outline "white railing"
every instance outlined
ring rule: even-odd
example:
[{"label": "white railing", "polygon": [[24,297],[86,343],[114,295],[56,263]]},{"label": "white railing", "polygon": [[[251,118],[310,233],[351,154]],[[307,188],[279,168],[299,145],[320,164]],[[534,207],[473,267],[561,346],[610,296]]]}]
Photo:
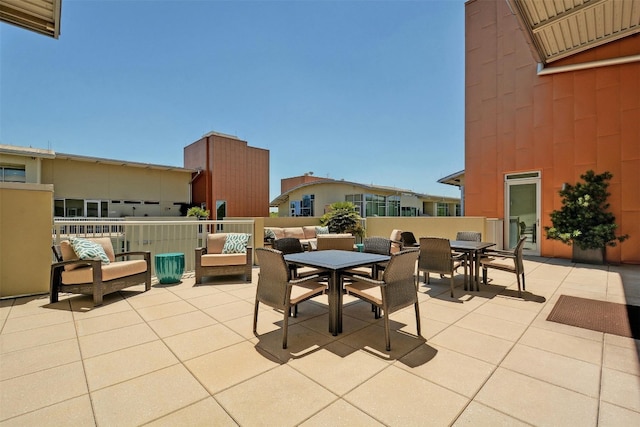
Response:
[{"label": "white railing", "polygon": [[[72,218],[54,218],[53,233],[53,244],[59,244],[61,240],[67,239],[71,237],[110,237],[116,253],[127,251],[151,251],[153,265],[153,255],[162,253],[175,252],[185,253],[185,271],[193,271],[195,267],[195,248],[206,246],[206,235],[210,233],[233,232],[247,233],[251,235],[249,245],[253,246],[254,220],[223,220],[219,221],[209,220],[204,221],[192,220],[141,220],[84,218],[80,220]],[[155,274],[155,265],[151,274]]]}]

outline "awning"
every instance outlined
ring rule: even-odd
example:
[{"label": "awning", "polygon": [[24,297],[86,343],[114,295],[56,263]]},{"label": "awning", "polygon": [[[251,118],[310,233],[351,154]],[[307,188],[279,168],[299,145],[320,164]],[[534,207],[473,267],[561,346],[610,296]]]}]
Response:
[{"label": "awning", "polygon": [[5,22],[58,39],[60,32],[61,0],[0,0],[0,21]]},{"label": "awning", "polygon": [[640,0],[573,0],[569,1],[553,0],[506,0],[512,11],[517,17],[537,62],[546,64],[615,40],[640,33]]}]

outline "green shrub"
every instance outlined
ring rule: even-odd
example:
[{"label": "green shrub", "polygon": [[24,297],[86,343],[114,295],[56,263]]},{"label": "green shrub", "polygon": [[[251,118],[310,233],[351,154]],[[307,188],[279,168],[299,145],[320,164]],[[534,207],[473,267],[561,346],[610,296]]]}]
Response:
[{"label": "green shrub", "polygon": [[550,215],[552,227],[544,227],[547,239],[559,240],[569,245],[574,244],[581,249],[600,249],[609,246],[615,246],[617,242],[622,242],[627,239],[628,235],[616,236],[615,232],[617,228],[614,215],[608,211],[609,205],[606,198],[610,195],[607,191],[612,174],[607,171],[601,174],[595,174],[593,170],[589,170],[580,177],[585,182],[579,182],[574,185],[567,184],[559,193],[562,198],[562,206],[560,210],[554,210]]},{"label": "green shrub", "polygon": [[365,231],[361,224],[361,218],[356,209],[355,205],[350,202],[337,202],[330,205],[330,211],[323,215],[320,219],[321,225],[328,226],[330,233],[348,233],[362,237]]}]

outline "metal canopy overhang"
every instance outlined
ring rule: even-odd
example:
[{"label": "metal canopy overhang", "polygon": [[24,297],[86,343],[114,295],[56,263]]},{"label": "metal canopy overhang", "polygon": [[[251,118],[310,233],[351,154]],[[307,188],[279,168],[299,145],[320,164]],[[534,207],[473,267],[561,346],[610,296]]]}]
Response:
[{"label": "metal canopy overhang", "polygon": [[6,22],[56,39],[59,37],[60,32],[61,0],[0,0],[0,21]]},{"label": "metal canopy overhang", "polygon": [[506,0],[511,10],[516,16],[525,35],[537,62],[546,64],[615,40],[640,33],[640,1],[636,0]]}]

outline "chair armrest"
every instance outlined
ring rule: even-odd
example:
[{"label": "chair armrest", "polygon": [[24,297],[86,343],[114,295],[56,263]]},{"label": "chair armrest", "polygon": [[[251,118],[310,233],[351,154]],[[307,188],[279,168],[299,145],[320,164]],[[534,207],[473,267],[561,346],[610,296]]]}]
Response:
[{"label": "chair armrest", "polygon": [[466,261],[467,259],[467,254],[463,252],[462,253],[458,253],[454,252],[453,254],[452,252],[452,260],[457,261]]},{"label": "chair armrest", "polygon": [[196,253],[201,253],[199,254],[203,255],[207,253],[207,248],[205,247],[198,247],[200,248],[195,248]]},{"label": "chair armrest", "polygon": [[61,262],[52,263],[51,268],[52,269],[63,267],[67,265],[82,264],[87,265],[92,267],[100,267],[102,262],[99,260],[91,260],[73,259],[75,260],[59,261]]},{"label": "chair armrest", "polygon": [[133,255],[147,256],[148,254],[149,258],[151,253],[150,251],[131,251],[129,252],[124,252],[117,254],[114,255],[115,258]]},{"label": "chair armrest", "polygon": [[373,279],[365,276],[353,275],[351,279],[364,282],[377,286],[386,286],[386,283],[383,281]]},{"label": "chair armrest", "polygon": [[490,250],[492,251],[487,251],[480,253],[481,257],[497,257],[512,258],[516,258],[516,256],[513,252],[509,251],[497,250]]},{"label": "chair armrest", "polygon": [[320,276],[316,274],[315,274],[311,276],[306,276],[302,278],[297,279],[293,279],[289,281],[289,284],[294,285],[300,284],[303,283],[314,280],[316,280],[321,277]]}]

